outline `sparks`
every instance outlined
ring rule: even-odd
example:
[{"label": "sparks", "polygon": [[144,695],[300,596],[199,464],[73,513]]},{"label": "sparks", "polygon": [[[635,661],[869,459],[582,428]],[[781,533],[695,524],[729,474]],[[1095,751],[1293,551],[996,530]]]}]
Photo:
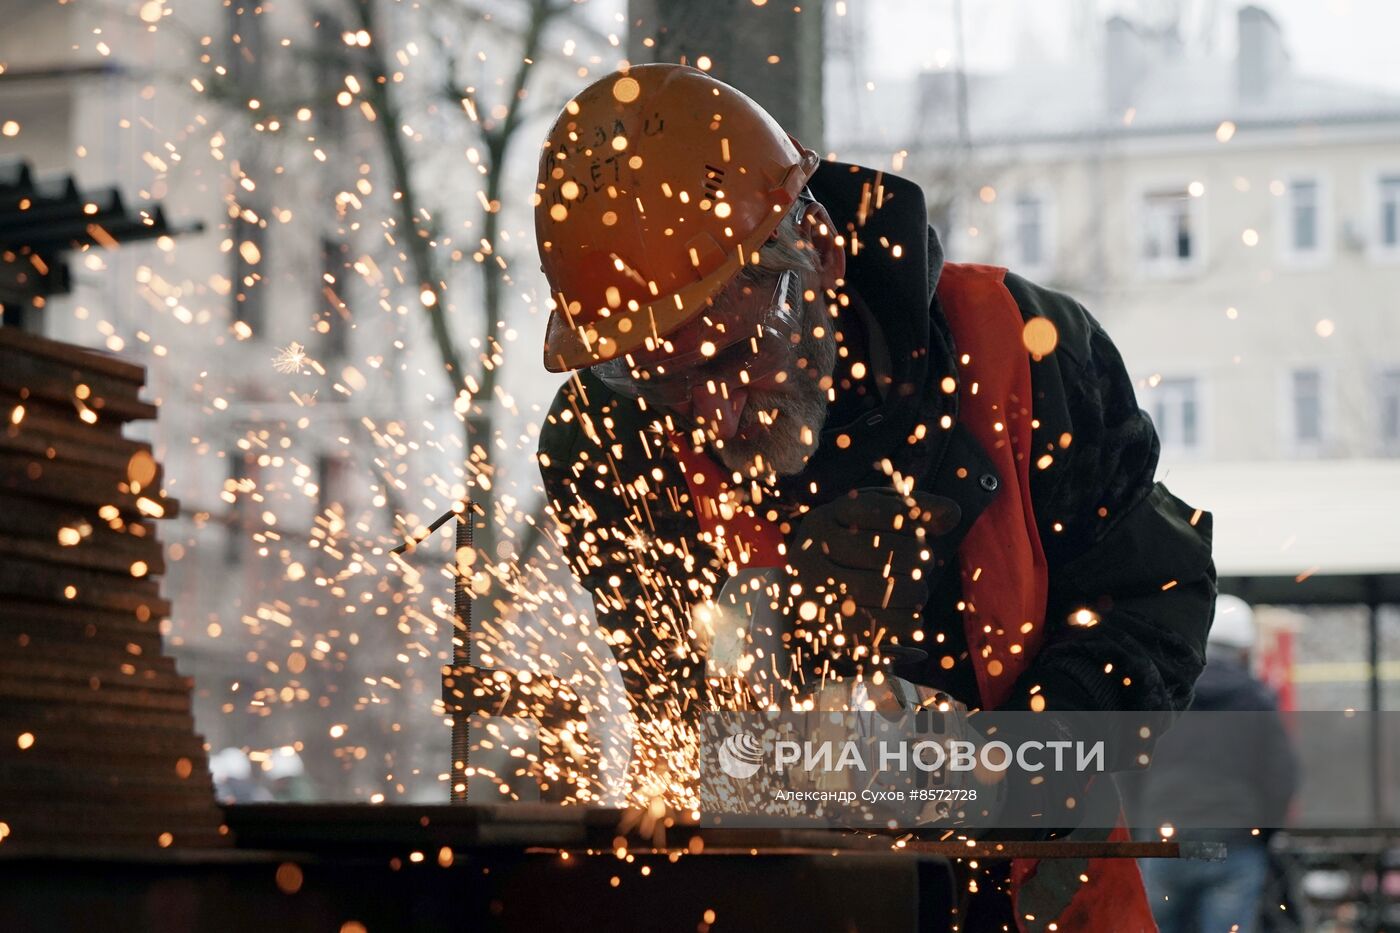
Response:
[{"label": "sparks", "polygon": [[279,373],[294,374],[300,374],[308,359],[305,348],[298,342],[294,341],[272,358],[274,367]]}]

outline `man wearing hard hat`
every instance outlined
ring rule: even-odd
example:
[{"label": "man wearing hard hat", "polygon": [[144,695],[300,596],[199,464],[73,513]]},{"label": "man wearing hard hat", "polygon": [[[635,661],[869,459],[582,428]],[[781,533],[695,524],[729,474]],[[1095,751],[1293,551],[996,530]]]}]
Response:
[{"label": "man wearing hard hat", "polygon": [[[593,595],[599,624],[610,636],[638,718],[675,721],[714,701],[722,634],[700,622],[695,608],[760,593],[738,663],[762,705],[788,702],[774,685],[862,672],[951,696],[969,709],[1176,711],[1186,706],[1201,666],[1215,592],[1208,517],[1153,482],[1159,444],[1115,347],[1079,304],[997,267],[946,264],[918,186],[886,172],[819,159],[742,93],[692,68],[660,64],[634,67],[596,81],[568,103],[550,131],[540,159],[535,228],[552,304],[543,361],[551,372],[570,372],[541,430],[539,463],[572,570]],[[962,928],[999,920],[1030,929],[1152,929],[1137,870],[1132,860],[1088,860],[1082,871],[1041,871],[1033,861],[1010,865],[1005,885],[985,884]]]}]

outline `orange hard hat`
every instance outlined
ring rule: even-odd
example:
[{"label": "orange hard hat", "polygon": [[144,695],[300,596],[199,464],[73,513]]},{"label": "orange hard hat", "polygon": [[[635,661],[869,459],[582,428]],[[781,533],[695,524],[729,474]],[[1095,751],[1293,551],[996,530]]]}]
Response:
[{"label": "orange hard hat", "polygon": [[550,130],[541,157],[536,196],[536,232],[543,269],[551,289],[553,306],[545,340],[545,366],[555,373],[586,367],[647,346],[692,320],[768,239],[818,166],[819,156],[788,135],[767,112],[739,91],[695,69],[673,64],[648,64],[613,73],[590,85],[567,104]]}]

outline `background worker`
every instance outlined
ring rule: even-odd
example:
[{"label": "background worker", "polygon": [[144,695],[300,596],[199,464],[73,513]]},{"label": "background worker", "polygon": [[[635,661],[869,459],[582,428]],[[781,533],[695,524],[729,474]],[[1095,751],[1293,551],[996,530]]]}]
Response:
[{"label": "background worker", "polygon": [[1258,636],[1253,609],[1239,597],[1224,594],[1218,599],[1208,644],[1207,665],[1196,685],[1191,712],[1253,712],[1261,715],[1245,718],[1185,717],[1157,744],[1151,767],[1141,775],[1134,824],[1150,828],[1170,821],[1177,825],[1201,825],[1206,813],[1229,813],[1242,828],[1210,831],[1180,829],[1177,834],[1182,839],[1225,842],[1227,855],[1224,862],[1154,859],[1141,863],[1154,914],[1164,933],[1222,930],[1250,933],[1257,928],[1269,866],[1268,842],[1285,819],[1298,783],[1296,757],[1272,691],[1251,673],[1251,656]]}]

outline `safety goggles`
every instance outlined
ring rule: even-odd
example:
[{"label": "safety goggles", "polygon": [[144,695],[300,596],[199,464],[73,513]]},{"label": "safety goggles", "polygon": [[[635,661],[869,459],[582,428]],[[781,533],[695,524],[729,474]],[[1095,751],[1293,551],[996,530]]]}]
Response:
[{"label": "safety goggles", "polygon": [[769,300],[756,311],[749,295],[718,299],[699,317],[704,328],[697,348],[659,359],[638,361],[630,354],[591,367],[591,371],[608,387],[627,397],[641,398],[650,404],[670,408],[686,405],[697,387],[705,386],[712,392],[722,385],[736,390],[790,368],[795,363],[804,313],[801,278],[797,270],[786,270],[779,275]]}]

